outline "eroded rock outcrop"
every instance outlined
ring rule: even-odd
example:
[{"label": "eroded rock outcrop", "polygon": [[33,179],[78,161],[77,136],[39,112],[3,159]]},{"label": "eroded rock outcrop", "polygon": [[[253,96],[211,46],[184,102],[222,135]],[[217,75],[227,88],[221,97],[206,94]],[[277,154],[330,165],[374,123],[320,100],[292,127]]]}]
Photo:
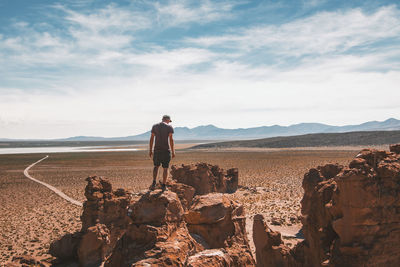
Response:
[{"label": "eroded rock outcrop", "polygon": [[130,216],[132,222],[127,228],[126,232],[119,241],[111,256],[107,261],[105,266],[130,266],[134,263],[138,266],[184,266],[187,260],[188,256],[200,250],[200,247],[190,235],[186,227],[183,217],[183,208],[176,193],[169,191],[156,190],[150,191],[144,195],[131,206],[132,212]]},{"label": "eroded rock outcrop", "polygon": [[295,261],[292,254],[291,250],[285,245],[281,238],[281,234],[279,232],[273,231],[267,225],[263,216],[259,214],[254,216],[253,233],[253,239],[256,249],[256,260],[259,266],[277,266],[282,267],[295,266]]},{"label": "eroded rock outcrop", "polygon": [[[399,145],[394,145],[390,147],[391,152],[369,149],[364,149],[350,163],[347,168],[336,164],[330,164],[309,170],[305,175],[303,180],[304,196],[301,202],[302,206],[302,221],[305,240],[291,250],[283,245],[277,235],[269,230],[265,223],[258,220],[254,220],[254,230],[258,233],[255,237],[258,266],[400,266],[400,162]],[[262,235],[267,236],[264,238],[258,237]],[[272,264],[270,258],[274,259]]]},{"label": "eroded rock outcrop", "polygon": [[[245,230],[245,216],[243,208],[239,203],[229,200],[224,194],[218,193],[205,194],[216,191],[232,191],[237,185],[237,170],[233,169],[226,172],[215,166],[203,164],[192,170],[192,178],[201,172],[203,181],[207,180],[210,186],[205,190],[189,184],[181,183],[190,180],[181,179],[172,181],[168,186],[168,190],[157,189],[140,194],[135,197],[121,189],[113,191],[110,183],[105,179],[98,177],[88,177],[85,192],[87,200],[83,205],[82,222],[82,230],[78,233],[66,235],[59,240],[52,243],[52,255],[56,256],[61,260],[69,260],[76,258],[81,266],[143,266],[254,266],[255,262],[251,254]],[[175,172],[181,173],[186,167],[174,168]]]},{"label": "eroded rock outcrop", "polygon": [[[207,249],[213,249],[224,248],[224,250],[220,250],[219,254],[224,253],[223,258],[227,258],[231,260],[232,264],[223,266],[253,266],[254,262],[248,243],[245,227],[245,215],[243,206],[236,202],[229,199],[219,192],[200,196],[196,196],[190,209],[185,215],[185,220],[190,233],[201,238],[200,244]],[[194,255],[195,258],[200,258],[204,261],[207,255],[212,255],[213,253],[204,252],[199,255]]]},{"label": "eroded rock outcrop", "polygon": [[183,165],[180,167],[172,166],[171,171],[172,179],[178,183],[185,184],[191,186],[195,189],[195,195],[201,195],[206,194],[214,192],[225,193],[232,193],[236,191],[238,186],[238,169],[236,168],[229,169],[226,171],[218,166],[205,163],[200,163],[193,165]]}]

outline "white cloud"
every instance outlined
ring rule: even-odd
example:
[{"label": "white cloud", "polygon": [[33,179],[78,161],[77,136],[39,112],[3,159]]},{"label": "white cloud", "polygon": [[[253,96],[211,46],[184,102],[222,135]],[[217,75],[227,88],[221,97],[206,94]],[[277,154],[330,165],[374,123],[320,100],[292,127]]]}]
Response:
[{"label": "white cloud", "polygon": [[148,28],[151,26],[151,21],[145,12],[140,12],[117,6],[113,4],[110,4],[103,8],[87,13],[74,11],[59,5],[54,7],[64,11],[67,15],[65,19],[81,27],[94,32],[113,30],[118,32],[131,31]]},{"label": "white cloud", "polygon": [[230,12],[235,5],[235,1],[226,1],[220,2],[205,0],[207,1],[187,1],[179,0],[177,1],[171,1],[167,4],[163,5],[158,2],[154,3],[154,6],[157,12],[157,16],[160,23],[165,25],[172,26],[187,26],[187,23],[192,22],[200,24],[204,24],[212,22],[218,20],[229,18],[234,15]]},{"label": "white cloud", "polygon": [[319,6],[327,2],[327,0],[304,0],[302,1],[303,3],[303,7],[308,9],[309,8],[314,8]]},{"label": "white cloud", "polygon": [[385,38],[397,38],[400,34],[400,11],[394,6],[389,6],[381,8],[375,12],[370,14],[363,13],[361,9],[354,9],[346,11],[328,12],[324,12],[308,17],[280,25],[274,26],[269,25],[265,26],[254,26],[248,29],[242,29],[233,34],[228,34],[220,36],[213,36],[187,39],[188,43],[204,46],[218,46],[249,51],[262,48],[267,50],[272,54],[276,54],[290,56],[300,56],[308,54],[317,55],[329,53],[340,53],[357,46],[369,45]]},{"label": "white cloud", "polygon": [[76,42],[74,43],[75,49],[78,48],[90,50],[119,49],[129,46],[134,39],[134,32],[138,30],[149,28],[151,25],[151,20],[147,15],[133,10],[125,9],[111,4],[92,13],[85,14],[74,11],[61,6],[56,6],[66,13],[65,20],[72,24],[68,28],[69,33],[74,39]]},{"label": "white cloud", "polygon": [[215,54],[206,49],[186,48],[181,48],[183,49],[169,50],[171,51],[165,50],[158,52],[139,54],[136,55],[132,54],[127,57],[127,62],[131,64],[140,64],[151,67],[156,68],[163,71],[169,71],[174,70],[180,67],[211,61]]}]

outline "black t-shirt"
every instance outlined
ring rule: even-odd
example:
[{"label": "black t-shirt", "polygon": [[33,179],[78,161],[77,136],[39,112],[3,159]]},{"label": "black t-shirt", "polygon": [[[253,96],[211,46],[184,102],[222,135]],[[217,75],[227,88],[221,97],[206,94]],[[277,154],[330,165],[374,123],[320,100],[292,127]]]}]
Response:
[{"label": "black t-shirt", "polygon": [[174,133],[173,127],[163,122],[160,122],[160,123],[153,125],[151,132],[155,135],[155,144],[154,151],[168,151],[170,150],[169,145],[169,140],[168,138],[170,133]]}]

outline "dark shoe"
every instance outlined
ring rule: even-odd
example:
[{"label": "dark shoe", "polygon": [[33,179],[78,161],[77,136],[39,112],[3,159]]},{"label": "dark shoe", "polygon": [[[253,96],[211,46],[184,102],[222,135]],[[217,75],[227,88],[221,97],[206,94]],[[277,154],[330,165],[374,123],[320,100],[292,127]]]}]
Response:
[{"label": "dark shoe", "polygon": [[166,189],[166,184],[162,184],[162,191],[165,191]]},{"label": "dark shoe", "polygon": [[154,190],[156,185],[156,180],[153,180],[152,184],[150,188],[150,190]]}]

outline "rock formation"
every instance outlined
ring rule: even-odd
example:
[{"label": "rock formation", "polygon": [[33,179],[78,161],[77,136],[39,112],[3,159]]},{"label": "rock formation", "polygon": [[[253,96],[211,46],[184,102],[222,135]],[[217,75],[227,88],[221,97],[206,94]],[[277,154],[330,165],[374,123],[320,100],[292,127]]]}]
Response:
[{"label": "rock formation", "polygon": [[284,246],[280,239],[280,235],[271,231],[260,216],[256,217],[253,225],[257,259],[257,266],[400,266],[400,153],[400,145],[394,145],[389,148],[391,152],[369,149],[362,150],[350,164],[346,167],[335,164],[330,164],[311,169],[305,174],[303,182],[304,196],[301,202],[302,206],[302,221],[305,240],[292,249]]},{"label": "rock formation", "polygon": [[281,234],[279,232],[275,232],[270,229],[266,223],[262,215],[254,215],[253,234],[253,239],[256,249],[256,260],[259,266],[280,266],[284,267],[291,266],[295,266],[295,262],[291,253],[290,249],[285,245],[281,238]]},{"label": "rock formation", "polygon": [[195,194],[200,195],[207,194],[212,192],[227,193],[233,193],[237,190],[238,184],[238,169],[236,168],[230,169],[226,171],[220,168],[216,165],[212,165],[205,163],[199,163],[194,165],[183,165],[178,168],[176,166],[172,166],[171,171],[172,179],[178,183],[182,183],[191,186],[195,189]]},{"label": "rock formation", "polygon": [[[85,189],[85,195],[87,199],[83,206],[82,221],[82,228],[79,233],[69,234],[51,244],[50,253],[55,256],[61,261],[75,259],[83,266],[146,266],[256,266],[251,253],[245,230],[245,216],[243,208],[239,203],[230,200],[223,194],[214,192],[230,192],[236,190],[238,177],[237,169],[231,169],[226,172],[218,167],[206,164],[199,164],[195,166],[184,166],[180,168],[173,167],[173,180],[168,185],[168,190],[164,191],[158,189],[134,196],[121,189],[113,191],[110,183],[104,179],[96,176],[87,178],[88,183]],[[200,183],[183,184],[198,178],[208,186],[203,188]],[[185,179],[183,175],[191,175],[189,179]]]}]

